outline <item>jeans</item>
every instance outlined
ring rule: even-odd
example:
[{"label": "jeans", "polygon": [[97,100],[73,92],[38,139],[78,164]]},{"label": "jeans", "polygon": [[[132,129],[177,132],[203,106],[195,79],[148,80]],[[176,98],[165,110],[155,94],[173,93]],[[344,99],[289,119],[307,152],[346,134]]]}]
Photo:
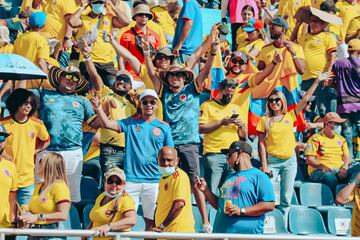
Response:
[{"label": "jeans", "polygon": [[204,176],[207,183],[210,189],[214,194],[218,196],[219,194],[219,188],[220,188],[223,181],[226,177],[231,171],[228,166],[226,156],[225,154],[217,153],[209,153],[205,155]]},{"label": "jeans", "polygon": [[24,204],[27,205],[30,201],[33,194],[34,188],[34,184],[31,185],[27,187],[19,188],[18,187],[17,196],[17,202],[18,202],[20,206]]},{"label": "jeans", "polygon": [[100,164],[102,175],[106,173],[106,171],[107,171],[113,167],[118,167],[122,169],[123,169],[123,164],[125,153],[124,147],[120,147],[108,144],[100,144]]},{"label": "jeans", "polygon": [[338,169],[334,169],[330,172],[321,172],[323,171],[319,169],[312,172],[312,173],[310,176],[310,181],[313,182],[317,182],[325,184],[329,186],[334,196],[335,196],[336,192],[336,186],[339,184],[346,183],[347,181],[347,179],[340,179],[338,176]]},{"label": "jeans", "polygon": [[360,136],[360,112],[350,112],[352,113],[348,113],[340,114],[342,118],[344,118],[348,120],[346,122],[342,124],[342,134],[345,138],[347,142],[348,145],[351,158],[354,159],[354,147],[352,142],[352,138],[355,136]]},{"label": "jeans", "polygon": [[273,173],[273,177],[271,181],[275,182],[280,174],[280,207],[282,210],[286,210],[286,208],[290,207],[291,203],[292,196],[294,191],[294,184],[297,171],[297,162],[296,155],[295,153],[288,159],[280,159],[272,155],[268,155],[268,167]]},{"label": "jeans", "polygon": [[[67,237],[55,236],[30,236],[29,235],[28,240],[65,240],[66,238]],[[54,223],[52,224],[48,224],[40,225],[36,224],[31,228],[38,229],[59,229],[59,225],[58,223]]]},{"label": "jeans", "polygon": [[232,43],[232,44],[231,48],[232,52],[237,51],[237,44],[236,40],[237,34],[238,29],[240,28],[242,24],[240,23],[232,23],[231,26]]}]

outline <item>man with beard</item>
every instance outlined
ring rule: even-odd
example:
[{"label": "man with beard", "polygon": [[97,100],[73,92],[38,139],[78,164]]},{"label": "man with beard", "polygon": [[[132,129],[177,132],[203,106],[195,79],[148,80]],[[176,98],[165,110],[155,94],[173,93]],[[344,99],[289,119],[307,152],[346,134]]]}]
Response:
[{"label": "man with beard", "polygon": [[212,192],[219,196],[219,184],[221,179],[227,175],[229,170],[227,166],[226,155],[221,153],[221,149],[225,149],[229,147],[231,143],[247,137],[247,129],[245,119],[239,106],[231,103],[235,90],[239,83],[231,79],[227,78],[220,83],[219,92],[215,98],[202,104],[200,107],[200,111],[199,128],[200,134],[204,134],[203,149],[203,153],[205,160],[205,173],[205,178]]},{"label": "man with beard", "polygon": [[286,32],[288,29],[288,24],[286,20],[280,17],[277,17],[272,20],[270,27],[270,35],[273,42],[263,47],[258,56],[258,66],[257,66],[260,71],[264,70],[267,65],[271,63],[274,58],[275,53],[278,52],[284,55],[283,51],[288,51],[291,55],[292,59],[285,58],[283,62],[289,61],[289,64],[293,63],[296,69],[297,73],[301,75],[304,74],[305,65],[304,58],[305,60],[304,53],[302,47],[286,39]]},{"label": "man with beard", "polygon": [[[110,120],[124,119],[136,113],[136,105],[134,100],[129,93],[132,88],[133,79],[130,73],[124,69],[117,72],[115,81],[110,88],[104,85],[101,77],[97,77],[98,75],[94,63],[89,59],[86,63],[86,67],[88,71],[93,88],[98,96],[101,97],[103,107]],[[123,132],[119,134],[105,128],[100,128],[100,164],[103,175],[111,168],[115,166],[123,169],[123,162],[125,151],[125,137]],[[84,56],[90,56],[92,50],[86,43],[83,52]]]},{"label": "man with beard", "polygon": [[[16,198],[17,192],[17,178],[16,167],[14,163],[1,157],[0,158],[0,186],[1,184],[0,192],[1,196],[0,201],[0,228],[16,227],[16,214],[17,204]],[[4,127],[0,124],[0,155],[3,153],[5,145],[5,140],[9,135],[6,131]]]}]

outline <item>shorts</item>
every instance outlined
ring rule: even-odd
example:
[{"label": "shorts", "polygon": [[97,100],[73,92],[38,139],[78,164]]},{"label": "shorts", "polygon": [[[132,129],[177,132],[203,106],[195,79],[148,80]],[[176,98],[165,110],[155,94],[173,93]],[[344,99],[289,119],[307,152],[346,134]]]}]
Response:
[{"label": "shorts", "polygon": [[[67,180],[71,195],[71,202],[77,202],[81,201],[81,197],[80,186],[82,174],[83,162],[83,154],[82,149],[74,149],[76,150],[62,151],[50,151],[46,150],[38,154],[36,158],[36,172],[37,171],[39,164],[40,159],[44,157],[47,152],[54,152],[60,154],[64,158],[67,178]],[[37,183],[44,181],[38,175],[35,171],[36,180],[34,181]]]},{"label": "shorts", "polygon": [[131,182],[127,182],[125,186],[125,190],[133,199],[134,200],[136,209],[138,208],[140,201],[141,201],[143,213],[143,217],[152,220],[154,220],[154,214],[155,212],[158,193],[159,187],[159,183],[143,183]]},{"label": "shorts", "polygon": [[181,169],[185,171],[188,175],[192,184],[195,183],[196,177],[197,175],[198,177],[200,173],[199,158],[199,148],[197,144],[184,144],[180,145],[176,145],[175,147],[177,151],[180,161],[179,165]]},{"label": "shorts", "polygon": [[[117,71],[115,70],[114,65],[112,62],[108,63],[100,63],[94,62],[94,65],[96,69],[98,74],[99,74],[103,81],[106,86],[111,87],[113,84],[115,80]],[[84,75],[85,79],[90,79],[87,71],[86,64],[85,62],[80,62],[79,67],[81,74]]]}]

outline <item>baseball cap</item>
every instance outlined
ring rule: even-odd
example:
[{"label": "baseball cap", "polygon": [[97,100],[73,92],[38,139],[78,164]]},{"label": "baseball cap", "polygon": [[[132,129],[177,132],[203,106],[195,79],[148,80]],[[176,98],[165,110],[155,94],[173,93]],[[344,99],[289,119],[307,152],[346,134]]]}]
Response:
[{"label": "baseball cap", "polygon": [[[302,98],[305,96],[306,92],[306,91],[301,90],[300,89],[299,94],[301,97]],[[311,102],[315,100],[315,96],[313,95],[309,97],[308,101]]]},{"label": "baseball cap", "polygon": [[272,24],[277,25],[283,27],[287,30],[288,28],[288,23],[284,18],[280,17],[274,17],[276,18],[272,19]]},{"label": "baseball cap", "polygon": [[45,24],[47,16],[46,13],[42,12],[36,12],[32,13],[29,19],[29,24],[31,28],[42,28]]},{"label": "baseball cap", "polygon": [[126,180],[126,176],[123,170],[117,167],[116,167],[109,169],[105,174],[104,176],[106,181],[109,177],[114,176],[118,176],[121,180],[121,181],[125,182]]},{"label": "baseball cap", "polygon": [[335,112],[330,112],[326,114],[323,119],[324,122],[331,122],[342,123],[346,121],[347,120],[342,118]]},{"label": "baseball cap", "polygon": [[348,50],[350,50],[359,51],[360,49],[360,39],[353,39],[349,41],[348,46]]},{"label": "baseball cap", "polygon": [[332,0],[326,0],[320,4],[320,10],[327,12],[338,12],[340,11],[337,7],[336,9],[335,2]]},{"label": "baseball cap", "polygon": [[233,58],[238,58],[242,60],[243,60],[244,63],[247,63],[248,60],[246,54],[243,52],[233,52],[231,55],[230,60],[235,59]]},{"label": "baseball cap", "polygon": [[223,22],[221,22],[218,27],[218,30],[222,32],[224,34],[228,34],[230,32],[227,24]]},{"label": "baseball cap", "polygon": [[6,130],[4,126],[2,125],[0,125],[0,142],[4,142],[7,136],[8,137],[9,135]]},{"label": "baseball cap", "polygon": [[242,29],[246,32],[251,32],[258,29],[263,29],[264,27],[264,26],[261,20],[258,20],[253,18],[251,19],[246,23],[244,23],[244,27]]},{"label": "baseball cap", "polygon": [[232,143],[228,149],[221,149],[221,152],[224,154],[228,154],[229,152],[236,151],[241,151],[245,153],[246,153],[251,156],[252,154],[252,147],[247,143],[243,141],[236,141]]},{"label": "baseball cap", "polygon": [[155,90],[151,89],[145,89],[145,90],[141,92],[140,97],[140,102],[144,97],[148,96],[151,96],[157,99],[158,99],[158,96]]}]

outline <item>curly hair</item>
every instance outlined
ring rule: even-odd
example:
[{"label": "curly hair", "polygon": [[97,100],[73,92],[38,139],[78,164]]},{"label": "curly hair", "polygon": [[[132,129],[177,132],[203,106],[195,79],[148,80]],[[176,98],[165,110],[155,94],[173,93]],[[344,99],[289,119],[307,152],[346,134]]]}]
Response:
[{"label": "curly hair", "polygon": [[19,89],[14,90],[7,99],[5,103],[6,103],[6,106],[10,113],[10,115],[14,115],[22,105],[26,103],[26,102],[30,97],[30,103],[32,108],[28,116],[32,116],[37,110],[39,105],[39,101],[36,95],[32,92],[22,88],[17,88]]}]

